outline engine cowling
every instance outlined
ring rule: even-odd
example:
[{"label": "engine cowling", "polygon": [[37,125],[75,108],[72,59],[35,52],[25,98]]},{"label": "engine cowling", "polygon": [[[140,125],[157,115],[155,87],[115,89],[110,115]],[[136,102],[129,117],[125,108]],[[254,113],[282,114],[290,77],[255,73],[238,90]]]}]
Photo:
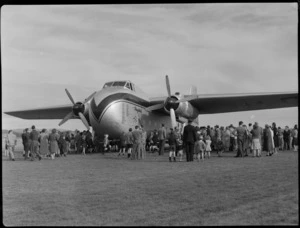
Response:
[{"label": "engine cowling", "polygon": [[195,119],[199,114],[198,110],[191,105],[188,101],[182,102],[176,102],[180,99],[180,95],[176,96],[172,96],[167,98],[164,104],[164,108],[166,112],[170,113],[170,109],[173,108],[175,112],[176,115],[179,116],[189,119]]},{"label": "engine cowling", "polygon": [[181,102],[180,101],[179,106],[175,111],[176,114],[182,117],[184,117],[188,119],[195,119],[199,115],[199,111],[187,101],[183,102]]}]

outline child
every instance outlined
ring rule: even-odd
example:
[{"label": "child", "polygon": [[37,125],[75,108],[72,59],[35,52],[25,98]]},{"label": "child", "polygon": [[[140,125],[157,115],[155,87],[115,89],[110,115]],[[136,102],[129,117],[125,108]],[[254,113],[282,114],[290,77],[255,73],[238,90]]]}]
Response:
[{"label": "child", "polygon": [[205,141],[206,143],[205,153],[207,154],[208,158],[210,158],[211,146],[211,142],[212,142],[210,137],[208,134]]},{"label": "child", "polygon": [[110,140],[108,139],[109,135],[107,134],[104,135],[104,140],[103,145],[104,149],[103,153],[104,155],[104,152],[110,152],[111,149]]},{"label": "child", "polygon": [[175,163],[176,161],[175,151],[176,149],[176,137],[174,133],[173,128],[170,128],[170,133],[168,138],[169,146],[170,146],[169,151],[170,151],[169,154],[169,159],[170,163],[172,160],[172,156]]},{"label": "child", "polygon": [[86,155],[87,142],[86,141],[86,134],[85,131],[82,135],[82,155]]},{"label": "child", "polygon": [[183,144],[182,140],[178,139],[176,141],[176,148],[178,152],[178,156],[180,157],[179,161],[181,162],[183,159]]},{"label": "child", "polygon": [[126,137],[125,132],[122,132],[122,133],[120,137],[120,150],[118,154],[119,157],[121,155],[125,156],[126,146]]},{"label": "child", "polygon": [[206,148],[206,144],[204,143],[203,138],[204,137],[200,136],[200,148],[201,158],[203,162],[204,160],[204,153]]},{"label": "child", "polygon": [[197,156],[198,163],[199,162],[201,158],[203,162],[204,160],[204,154],[205,146],[206,146],[204,142],[203,143],[203,138],[204,137],[200,136],[198,141],[196,141],[195,146],[195,153]]},{"label": "child", "polygon": [[224,149],[223,146],[223,142],[220,140],[218,140],[216,146],[218,156],[221,157],[222,154]]}]

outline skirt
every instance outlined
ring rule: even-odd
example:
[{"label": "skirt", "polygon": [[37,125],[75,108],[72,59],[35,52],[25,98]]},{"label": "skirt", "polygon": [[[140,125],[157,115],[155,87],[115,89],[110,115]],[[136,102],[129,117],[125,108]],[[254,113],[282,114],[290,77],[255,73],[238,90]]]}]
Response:
[{"label": "skirt", "polygon": [[252,149],[255,150],[261,150],[261,146],[260,141],[259,139],[253,139],[252,142]]}]

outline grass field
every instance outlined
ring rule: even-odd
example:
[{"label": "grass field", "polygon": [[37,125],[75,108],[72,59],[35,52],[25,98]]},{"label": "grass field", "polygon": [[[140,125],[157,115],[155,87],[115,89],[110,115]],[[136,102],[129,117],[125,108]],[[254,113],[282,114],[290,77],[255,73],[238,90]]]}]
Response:
[{"label": "grass field", "polygon": [[71,155],[53,160],[32,161],[24,161],[21,156],[21,151],[16,153],[16,162],[8,161],[6,157],[2,157],[3,213],[3,223],[7,226],[62,226],[113,225],[117,226],[130,225],[146,226],[151,225],[262,225],[299,225],[298,152],[288,151],[269,157],[253,158],[254,157],[234,158],[234,153],[228,153],[221,157],[217,157],[214,153],[210,159],[203,162],[168,162],[168,155],[160,156],[149,153],[145,161],[132,161],[125,158],[116,157],[116,154]]}]

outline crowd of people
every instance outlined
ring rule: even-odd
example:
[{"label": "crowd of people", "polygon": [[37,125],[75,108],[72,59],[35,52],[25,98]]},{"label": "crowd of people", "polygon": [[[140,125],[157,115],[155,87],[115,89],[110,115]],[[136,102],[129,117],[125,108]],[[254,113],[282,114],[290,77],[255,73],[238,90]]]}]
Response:
[{"label": "crowd of people", "polygon": [[[213,127],[208,126],[204,127],[193,126],[191,119],[181,134],[177,127],[171,128],[168,133],[163,123],[158,130],[154,129],[148,136],[143,127],[136,126],[134,131],[130,128],[127,133],[123,132],[119,140],[120,144],[120,150],[118,156],[125,155],[126,151],[129,158],[133,154],[132,159],[143,159],[142,151],[156,152],[160,155],[164,154],[166,140],[169,145],[169,161],[175,161],[178,156],[181,162],[185,151],[187,161],[193,161],[195,159],[203,161],[205,157],[209,159],[213,150],[221,157],[223,152],[236,152],[236,157],[246,157],[253,153],[253,157],[261,157],[262,151],[266,151],[268,156],[278,153],[279,150],[291,150],[298,151],[298,129],[296,124],[291,130],[287,125],[284,129],[277,127],[275,122],[270,125],[266,124],[264,129],[257,122],[248,124],[248,126],[241,121],[237,127],[230,125],[225,127],[217,125]],[[109,140],[107,139],[104,145],[109,149]]]},{"label": "crowd of people", "polygon": [[[176,161],[177,157],[182,162],[184,153],[188,162],[195,160],[200,161],[210,157],[212,151],[216,151],[217,155],[221,157],[223,153],[231,151],[236,152],[236,157],[245,157],[252,153],[254,157],[261,157],[261,152],[266,151],[268,156],[278,153],[279,150],[291,150],[298,151],[298,129],[296,124],[292,130],[287,126],[283,129],[274,123],[271,125],[266,124],[263,129],[257,122],[246,125],[240,120],[238,128],[231,125],[225,127],[217,125],[213,127],[208,126],[204,127],[193,126],[191,119],[181,132],[177,127],[167,130],[163,123],[158,130],[154,129],[148,135],[143,126],[135,126],[135,129],[130,128],[127,132],[123,132],[118,139],[109,139],[109,135],[105,134],[103,140],[93,136],[89,130],[80,132],[77,129],[74,134],[69,131],[65,132],[61,132],[54,129],[50,132],[45,129],[38,133],[33,124],[30,133],[28,128],[24,129],[22,136],[22,141],[24,149],[23,154],[25,160],[29,159],[33,161],[36,159],[62,157],[70,153],[86,155],[86,153],[100,152],[104,153],[113,151],[118,152],[116,156],[126,156],[130,159],[135,160],[146,159],[146,150],[150,153],[158,152],[159,155],[163,155],[165,151],[165,145],[167,141],[169,145],[169,161]],[[11,129],[5,139],[5,156],[9,156],[11,160],[15,161],[14,150],[17,140]]]},{"label": "crowd of people", "polygon": [[[92,152],[94,149],[94,144],[92,139],[92,135],[90,131],[85,131],[81,132],[76,130],[74,134],[69,131],[65,132],[61,132],[54,129],[50,132],[43,128],[41,132],[37,131],[34,125],[32,125],[30,133],[28,128],[24,129],[22,136],[23,152],[23,156],[25,160],[30,159],[32,162],[36,159],[42,160],[40,159],[45,158],[53,159],[56,157],[66,157],[68,153],[80,153],[84,155],[88,152]],[[15,159],[14,152],[14,148],[17,143],[16,135],[10,129],[5,139],[5,156],[9,156],[9,157],[13,162]]]}]

